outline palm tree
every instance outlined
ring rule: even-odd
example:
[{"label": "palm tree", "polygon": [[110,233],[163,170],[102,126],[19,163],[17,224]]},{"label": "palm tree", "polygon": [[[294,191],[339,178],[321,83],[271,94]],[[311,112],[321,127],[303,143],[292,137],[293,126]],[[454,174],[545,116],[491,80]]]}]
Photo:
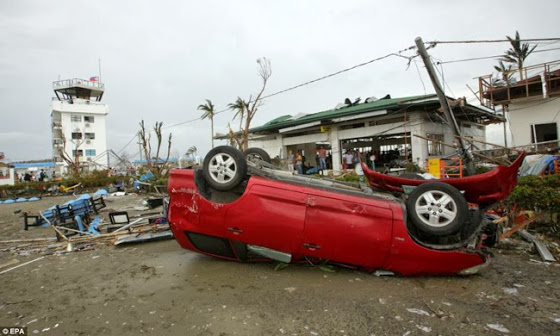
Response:
[{"label": "palm tree", "polygon": [[237,112],[235,114],[233,118],[233,119],[237,118],[239,115],[240,121],[241,123],[245,116],[245,112],[248,106],[248,103],[239,97],[238,97],[236,101],[233,103],[228,104],[228,108]]},{"label": "palm tree", "polygon": [[510,84],[510,80],[513,74],[511,73],[512,65],[508,65],[506,68],[506,65],[502,62],[504,61],[500,61],[498,65],[493,68],[500,73],[501,73],[502,81],[503,79],[506,83]]},{"label": "palm tree", "polygon": [[517,31],[514,39],[508,36],[506,36],[510,43],[511,47],[505,53],[500,60],[501,61],[508,63],[516,64],[519,71],[520,76],[520,80],[523,80],[523,75],[522,71],[524,62],[527,57],[533,52],[537,45],[535,45],[531,48],[528,43],[522,43],[518,31]]},{"label": "palm tree", "polygon": [[214,137],[213,119],[215,114],[214,107],[213,103],[208,99],[206,99],[206,104],[203,104],[199,105],[197,109],[200,110],[204,111],[201,117],[202,120],[209,118],[211,122],[211,147],[214,148],[214,141],[213,135]]},{"label": "palm tree", "polygon": [[[239,129],[241,133],[243,130],[243,122],[246,116],[246,112],[249,105],[246,101],[239,97],[237,97],[237,100],[233,103],[228,104],[228,108],[234,111],[236,111],[234,115],[233,119],[239,118]],[[230,126],[228,126],[229,130],[230,142],[233,142],[234,139],[237,144],[240,150],[244,147],[240,137],[235,135]]]}]

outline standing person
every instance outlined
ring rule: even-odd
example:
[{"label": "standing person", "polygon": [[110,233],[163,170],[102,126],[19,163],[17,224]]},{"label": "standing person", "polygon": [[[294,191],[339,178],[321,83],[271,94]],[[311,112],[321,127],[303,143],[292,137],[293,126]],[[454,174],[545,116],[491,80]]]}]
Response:
[{"label": "standing person", "polygon": [[291,150],[290,149],[288,156],[288,171],[293,174],[294,170],[294,166],[296,162],[295,157],[295,156]]},{"label": "standing person", "polygon": [[44,180],[45,174],[43,169],[42,168],[38,175],[38,181],[42,182]]},{"label": "standing person", "polygon": [[318,155],[319,159],[319,166],[321,170],[326,169],[327,169],[326,156],[327,158],[327,152],[324,148],[324,146],[320,146],[317,150]]},{"label": "standing person", "polygon": [[369,157],[371,164],[372,169],[374,172],[376,168],[375,167],[375,163],[376,157],[373,151],[369,153],[371,154],[370,155]]},{"label": "standing person", "polygon": [[346,165],[346,169],[353,169],[354,167],[354,157],[350,150],[348,150],[344,156],[345,161]]},{"label": "standing person", "polygon": [[298,173],[298,174],[302,175],[303,173],[303,156],[300,151],[299,150],[296,158],[296,162]]}]

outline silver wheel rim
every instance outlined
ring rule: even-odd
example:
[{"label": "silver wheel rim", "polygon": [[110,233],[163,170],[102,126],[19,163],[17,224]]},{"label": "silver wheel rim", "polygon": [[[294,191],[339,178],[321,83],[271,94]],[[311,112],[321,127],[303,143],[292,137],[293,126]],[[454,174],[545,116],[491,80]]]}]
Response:
[{"label": "silver wheel rim", "polygon": [[208,170],[212,179],[216,182],[222,184],[228,183],[236,176],[237,172],[237,166],[235,161],[231,155],[224,153],[218,153],[212,157],[209,163]]},{"label": "silver wheel rim", "polygon": [[427,191],[419,196],[415,203],[415,210],[420,220],[425,224],[431,227],[440,228],[449,225],[457,216],[458,212],[456,203],[451,196],[444,192],[440,191]]}]

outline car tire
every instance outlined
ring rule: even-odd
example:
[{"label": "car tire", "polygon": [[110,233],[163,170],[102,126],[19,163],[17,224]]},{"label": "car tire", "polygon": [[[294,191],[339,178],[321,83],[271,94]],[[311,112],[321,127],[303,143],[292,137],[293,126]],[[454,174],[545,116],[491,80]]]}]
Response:
[{"label": "car tire", "polygon": [[208,152],[203,163],[203,174],[204,178],[210,187],[220,191],[228,191],[240,185],[245,179],[247,172],[247,163],[242,152],[230,146],[218,146]]},{"label": "car tire", "polygon": [[428,182],[416,187],[410,194],[407,200],[407,212],[414,226],[422,232],[436,236],[442,236],[454,234],[460,231],[466,223],[468,215],[468,206],[466,200],[459,190],[449,184],[438,182]]},{"label": "car tire", "polygon": [[268,163],[271,163],[271,159],[268,153],[264,150],[260,148],[249,148],[243,152],[244,157],[248,160],[257,159],[264,161]]}]

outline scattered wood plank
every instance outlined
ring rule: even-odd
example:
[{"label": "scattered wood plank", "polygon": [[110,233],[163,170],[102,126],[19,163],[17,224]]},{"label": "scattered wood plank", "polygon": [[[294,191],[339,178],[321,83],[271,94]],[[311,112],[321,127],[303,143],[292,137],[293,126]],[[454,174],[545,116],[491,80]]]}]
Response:
[{"label": "scattered wood plank", "polygon": [[164,232],[151,233],[147,233],[136,235],[119,236],[113,245],[118,245],[128,243],[137,243],[156,240],[169,239],[173,238],[173,235],[171,231],[162,231]]},{"label": "scattered wood plank", "polygon": [[46,218],[45,217],[41,212],[40,215],[49,225],[49,227],[52,227],[59,236],[65,240],[68,241],[68,237],[67,237],[61,232]]},{"label": "scattered wood plank", "polygon": [[36,261],[41,260],[45,257],[43,256],[38,258],[37,258],[33,260],[23,263],[5,270],[0,272],[0,274],[2,274],[6,273],[23,266],[27,265]]},{"label": "scattered wood plank", "polygon": [[19,263],[20,261],[16,259],[13,259],[5,263],[1,264],[0,265],[0,269],[3,268],[14,265]]},{"label": "scattered wood plank", "polygon": [[[86,242],[96,240],[100,240],[110,238],[114,238],[118,236],[131,234],[131,232],[125,231],[118,232],[114,232],[110,233],[91,236],[74,238],[69,239],[70,242]],[[132,231],[133,234],[137,234],[141,233],[148,232],[164,231],[169,230],[169,226],[166,226],[158,224],[159,227],[154,229],[154,225],[146,225],[146,227],[139,227]]]},{"label": "scattered wood plank", "polygon": [[44,238],[24,239],[18,239],[12,240],[0,241],[0,244],[21,243],[42,242],[51,242],[56,241],[56,238],[53,238],[49,237],[48,238]]},{"label": "scattered wood plank", "polygon": [[69,228],[65,227],[61,227],[62,229],[63,230],[64,230],[77,233],[79,234],[92,235],[93,235],[93,234],[86,231],[82,231]]},{"label": "scattered wood plank", "polygon": [[[499,239],[501,240],[510,236],[514,233],[526,227],[540,218],[540,215],[536,215],[533,211],[524,211],[526,212],[522,212],[520,217],[519,215],[514,222],[514,226],[507,231],[500,235]],[[521,217],[521,216],[525,216],[525,218]]]},{"label": "scattered wood plank", "polygon": [[131,227],[136,224],[137,224],[143,220],[144,220],[144,218],[140,218],[133,221],[134,222],[129,223],[114,231],[112,232],[118,232],[123,231]]},{"label": "scattered wood plank", "polygon": [[3,304],[10,305],[24,303],[28,303],[33,301],[33,299],[28,299],[26,300],[10,302],[7,301]]},{"label": "scattered wood plank", "polygon": [[476,142],[493,146],[504,149],[508,150],[512,150],[512,148],[508,147],[493,143],[488,142],[470,137],[466,137],[457,135],[453,135],[457,138],[463,139],[463,140]]}]

